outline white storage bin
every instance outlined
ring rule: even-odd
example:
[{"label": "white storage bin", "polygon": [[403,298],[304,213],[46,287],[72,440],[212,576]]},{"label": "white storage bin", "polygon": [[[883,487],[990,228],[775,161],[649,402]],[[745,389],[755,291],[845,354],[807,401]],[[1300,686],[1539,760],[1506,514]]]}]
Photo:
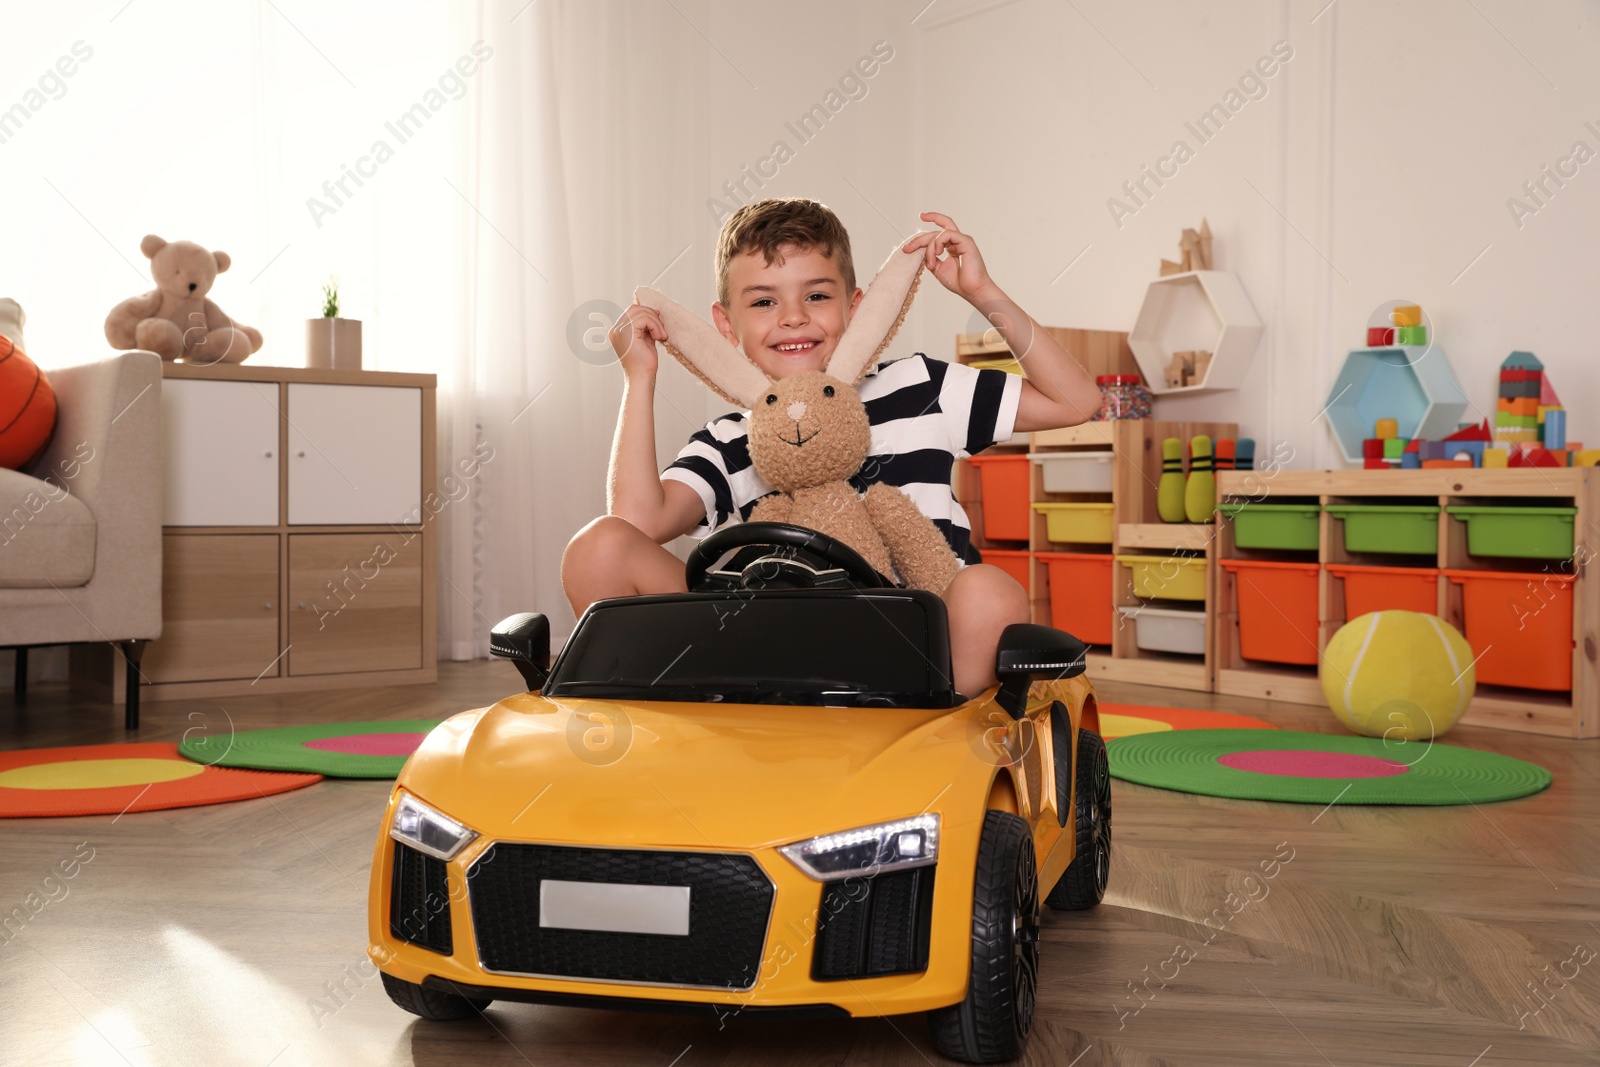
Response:
[{"label": "white storage bin", "polygon": [[1204,612],[1145,606],[1119,606],[1118,610],[1124,618],[1133,620],[1136,632],[1136,644],[1142,650],[1204,655],[1206,648],[1206,616]]},{"label": "white storage bin", "polygon": [[1101,451],[1051,452],[1029,452],[1029,458],[1041,466],[1044,491],[1055,493],[1112,493],[1112,466],[1113,450]]}]

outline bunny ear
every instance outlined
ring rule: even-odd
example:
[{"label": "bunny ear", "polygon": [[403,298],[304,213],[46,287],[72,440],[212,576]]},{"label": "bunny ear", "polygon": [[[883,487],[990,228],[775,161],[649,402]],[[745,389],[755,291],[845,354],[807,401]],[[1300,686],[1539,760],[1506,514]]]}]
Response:
[{"label": "bunny ear", "polygon": [[634,302],[657,311],[671,340],[663,343],[669,353],[717,394],[729,402],[746,409],[754,408],[771,387],[766,376],[742,350],[728,342],[713,326],[689,310],[653,288],[640,287],[635,290]]},{"label": "bunny ear", "polygon": [[925,248],[906,253],[898,245],[881,267],[869,286],[829,362],[826,372],[838,379],[854,385],[875,367],[878,359],[898,330],[913,300],[926,254]]}]

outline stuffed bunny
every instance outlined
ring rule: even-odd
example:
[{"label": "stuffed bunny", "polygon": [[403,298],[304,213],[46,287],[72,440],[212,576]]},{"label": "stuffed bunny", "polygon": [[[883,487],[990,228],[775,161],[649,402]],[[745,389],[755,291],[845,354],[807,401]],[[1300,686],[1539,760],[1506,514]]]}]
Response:
[{"label": "stuffed bunny", "polygon": [[853,548],[883,575],[895,572],[911,587],[942,594],[962,567],[942,534],[901,489],[874,482],[862,496],[846,480],[859,471],[870,450],[871,430],[867,412],[854,386],[872,369],[899,327],[913,299],[923,264],[922,252],[902,253],[897,247],[874,278],[824,370],[799,373],[775,383],[710,324],[654,289],[642,286],[635,291],[635,302],[658,311],[668,335],[667,350],[722,398],[751,412],[748,434],[750,457],[757,473],[778,492],[761,500],[750,515],[750,521],[784,522],[817,530]]}]

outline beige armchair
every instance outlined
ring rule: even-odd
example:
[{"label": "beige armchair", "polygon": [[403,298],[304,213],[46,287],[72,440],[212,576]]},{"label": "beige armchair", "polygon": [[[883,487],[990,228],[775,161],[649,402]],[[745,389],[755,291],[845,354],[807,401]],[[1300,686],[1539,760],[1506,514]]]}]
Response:
[{"label": "beige armchair", "polygon": [[138,727],[138,663],[146,643],[160,636],[162,625],[162,515],[161,360],[155,353],[133,350],[93,363],[48,371],[59,405],[57,425],[48,450],[24,471],[0,470],[0,646],[17,648],[17,696],[25,694],[27,647],[106,641],[118,648],[127,666],[126,726]]}]

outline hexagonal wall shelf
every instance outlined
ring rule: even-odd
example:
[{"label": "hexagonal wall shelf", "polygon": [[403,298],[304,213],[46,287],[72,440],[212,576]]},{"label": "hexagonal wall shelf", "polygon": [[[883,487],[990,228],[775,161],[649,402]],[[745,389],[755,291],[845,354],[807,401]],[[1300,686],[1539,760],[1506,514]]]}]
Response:
[{"label": "hexagonal wall shelf", "polygon": [[1347,462],[1361,464],[1364,440],[1375,436],[1377,419],[1396,418],[1400,437],[1438,440],[1456,431],[1468,402],[1442,351],[1436,346],[1401,346],[1350,351],[1323,408]]},{"label": "hexagonal wall shelf", "polygon": [[[1263,331],[1262,322],[1237,277],[1228,271],[1196,271],[1162,277],[1150,283],[1128,340],[1148,387],[1157,395],[1188,394],[1240,387]],[[1165,372],[1175,351],[1206,350],[1214,354],[1206,375],[1198,384],[1169,389],[1165,383]]]}]

